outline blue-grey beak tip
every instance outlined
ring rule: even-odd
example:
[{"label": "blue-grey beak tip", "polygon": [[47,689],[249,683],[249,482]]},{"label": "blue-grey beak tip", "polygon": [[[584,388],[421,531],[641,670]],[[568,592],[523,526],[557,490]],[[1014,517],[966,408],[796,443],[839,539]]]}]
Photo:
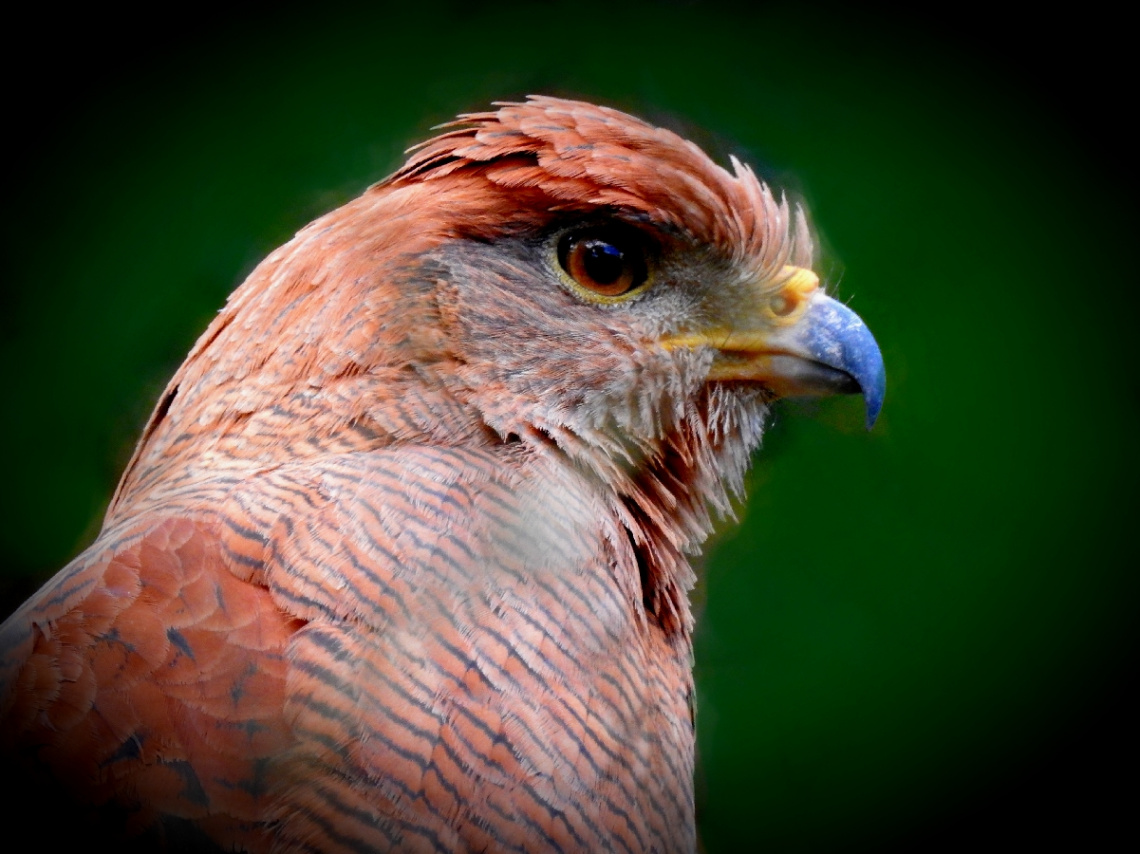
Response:
[{"label": "blue-grey beak tip", "polygon": [[859,316],[845,305],[821,294],[816,297],[807,331],[808,348],[813,358],[822,364],[846,374],[851,381],[842,391],[864,395],[867,428],[872,429],[881,410],[885,394],[885,371],[881,352],[871,332]]},{"label": "blue-grey beak tip", "polygon": [[885,371],[880,351],[875,345],[873,353],[873,358],[867,366],[862,377],[856,377],[862,389],[865,403],[866,419],[866,426],[868,430],[872,429],[881,410],[885,394]]}]

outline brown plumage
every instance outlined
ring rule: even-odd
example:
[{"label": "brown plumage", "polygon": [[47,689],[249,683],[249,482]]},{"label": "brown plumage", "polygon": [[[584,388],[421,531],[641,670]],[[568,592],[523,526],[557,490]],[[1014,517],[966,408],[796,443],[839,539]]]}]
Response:
[{"label": "brown plumage", "polygon": [[19,768],[37,804],[51,791],[72,826],[168,847],[292,851],[692,851],[695,847],[690,561],[711,529],[710,511],[728,514],[774,394],[864,390],[872,421],[882,397],[882,365],[866,327],[816,287],[806,223],[738,164],[730,175],[688,142],[612,110],[550,97],[462,119],[416,150],[396,174],[308,226],[258,266],[199,340],[163,395],[112,501],[101,536],[0,629],[0,747]]}]

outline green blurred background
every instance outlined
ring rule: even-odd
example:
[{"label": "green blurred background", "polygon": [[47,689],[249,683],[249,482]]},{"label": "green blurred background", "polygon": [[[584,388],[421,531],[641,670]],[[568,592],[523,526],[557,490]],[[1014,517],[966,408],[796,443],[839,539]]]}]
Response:
[{"label": "green blurred background", "polygon": [[834,290],[865,318],[882,344],[890,385],[880,424],[868,435],[856,400],[782,403],[756,462],[743,525],[716,540],[705,568],[698,646],[701,834],[706,851],[949,851],[991,843],[1092,842],[1121,827],[1136,801],[1120,780],[1135,763],[1134,709],[1125,705],[1134,675],[1136,564],[1127,499],[1136,474],[1136,374],[1130,370],[1135,242],[1118,110],[1100,106],[1116,74],[1115,26],[1084,18],[999,24],[958,8],[929,23],[807,6],[698,3],[436,4],[343,14],[322,6],[236,20],[187,6],[170,22],[71,20],[24,33],[38,62],[9,68],[9,167],[4,256],[4,439],[9,451],[0,538],[4,614],[95,536],[105,504],[158,392],[227,295],[264,255],[315,216],[349,199],[399,164],[402,150],[455,113],[533,92],[586,97],[673,125],[725,160],[733,152],[807,200],[824,241],[823,271]]}]

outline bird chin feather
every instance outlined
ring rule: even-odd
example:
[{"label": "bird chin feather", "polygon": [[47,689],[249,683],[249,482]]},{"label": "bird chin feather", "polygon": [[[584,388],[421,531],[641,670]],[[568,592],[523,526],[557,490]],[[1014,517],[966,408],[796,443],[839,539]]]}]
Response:
[{"label": "bird chin feather", "polygon": [[[751,384],[703,384],[695,394],[662,408],[650,422],[638,421],[652,402],[644,400],[632,401],[625,410],[610,407],[609,412],[625,411],[630,420],[622,427],[611,421],[591,423],[588,418],[568,419],[542,429],[522,427],[520,435],[541,453],[567,458],[595,485],[599,496],[625,533],[641,575],[638,585],[628,582],[622,586],[640,589],[632,597],[642,616],[651,615],[669,633],[687,644],[694,623],[688,594],[697,581],[691,564],[718,521],[735,519],[735,505],[744,498],[744,480],[752,453],[760,444],[768,408],[766,391]],[[631,423],[654,428],[640,433],[629,430]]]}]

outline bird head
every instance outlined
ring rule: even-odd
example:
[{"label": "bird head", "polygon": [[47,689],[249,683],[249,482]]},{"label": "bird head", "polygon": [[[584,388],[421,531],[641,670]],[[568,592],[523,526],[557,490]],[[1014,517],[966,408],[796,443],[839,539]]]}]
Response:
[{"label": "bird head", "polygon": [[[643,507],[664,501],[688,520],[686,541],[700,541],[707,533],[706,503],[726,512],[759,437],[766,405],[777,396],[863,392],[870,427],[881,406],[885,381],[881,356],[870,332],[854,313],[825,294],[812,267],[813,246],[804,211],[777,197],[734,157],[730,174],[689,141],[612,109],[542,96],[445,124],[443,134],[413,149],[412,157],[381,188],[390,192],[415,186],[446,219],[453,234],[421,258],[420,271],[438,285],[442,325],[458,364],[449,365],[451,387],[500,436],[545,440],[602,472]],[[679,498],[677,482],[693,487]]]},{"label": "bird head", "polygon": [[536,453],[561,454],[608,486],[632,530],[667,528],[669,550],[693,551],[710,530],[709,506],[729,513],[771,401],[779,395],[863,392],[869,425],[880,409],[884,386],[882,359],[870,333],[854,313],[825,294],[812,268],[812,241],[803,211],[778,198],[735,158],[731,172],[715,164],[694,144],[615,110],[568,100],[534,97],[461,117],[414,150],[403,167],[350,203],[315,221],[266,259],[235,293],[172,381],[125,476],[111,513],[168,488],[170,466],[214,472],[272,466],[304,456],[404,443],[518,443]]}]

